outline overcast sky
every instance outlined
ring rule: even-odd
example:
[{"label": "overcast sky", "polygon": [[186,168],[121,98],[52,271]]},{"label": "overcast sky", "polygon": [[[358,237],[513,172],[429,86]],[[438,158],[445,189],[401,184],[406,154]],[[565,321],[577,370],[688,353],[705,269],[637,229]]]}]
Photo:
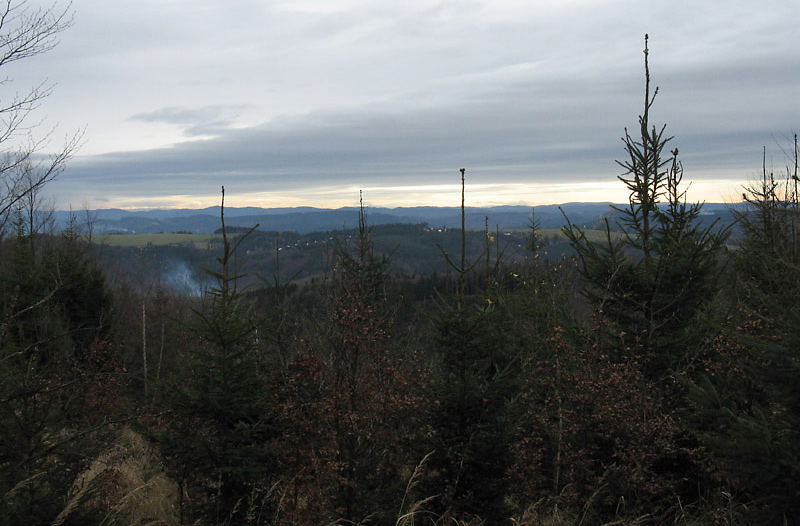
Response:
[{"label": "overcast sky", "polygon": [[[2,97],[46,80],[56,85],[52,96],[39,108],[43,131],[57,126],[52,140],[85,126],[85,145],[50,189],[58,198],[58,207],[198,207],[218,204],[220,185],[224,185],[229,206],[340,206],[357,204],[360,188],[368,205],[459,205],[459,167],[467,168],[468,204],[534,204],[627,199],[615,160],[625,156],[621,139],[625,127],[634,128],[642,110],[644,33],[649,33],[652,82],[660,88],[651,121],[665,124],[681,153],[691,200],[730,201],[760,169],[762,147],[768,147],[768,163],[778,169],[785,164],[781,148],[800,125],[800,3],[795,0],[595,0],[137,0],[73,0],[74,26],[62,34],[60,46],[45,55],[3,66],[3,73],[15,82],[0,87]],[[31,8],[51,1],[29,0]]]}]

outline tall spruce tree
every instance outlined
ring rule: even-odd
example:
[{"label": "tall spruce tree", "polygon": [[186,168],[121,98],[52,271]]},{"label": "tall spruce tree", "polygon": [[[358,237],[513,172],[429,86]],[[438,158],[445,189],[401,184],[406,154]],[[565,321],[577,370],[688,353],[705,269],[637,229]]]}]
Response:
[{"label": "tall spruce tree", "polygon": [[[697,438],[686,429],[684,420],[691,407],[686,395],[685,380],[712,339],[712,325],[708,323],[714,299],[718,294],[727,229],[700,222],[701,204],[686,204],[686,192],[682,189],[683,169],[676,148],[668,149],[673,138],[666,134],[666,127],[651,124],[651,113],[658,89],[651,90],[648,39],[645,35],[644,63],[645,71],[644,107],[635,133],[624,130],[625,159],[617,162],[625,171],[618,177],[629,192],[628,206],[614,207],[615,218],[605,221],[604,242],[591,241],[584,231],[569,222],[563,230],[578,254],[579,268],[586,284],[585,293],[595,308],[592,344],[582,352],[595,355],[600,365],[584,370],[584,381],[603,386],[586,407],[593,411],[603,402],[608,406],[597,414],[601,420],[614,411],[613,394],[627,393],[624,406],[629,415],[622,420],[609,419],[605,437],[616,436],[614,440],[598,443],[604,436],[591,437],[592,458],[596,466],[627,465],[626,457],[636,458],[635,469],[619,471],[606,480],[604,488],[614,497],[630,500],[630,505],[662,511],[673,490],[683,503],[696,500],[698,489],[706,487],[708,468]],[[648,479],[646,488],[636,484]],[[609,373],[597,375],[604,367]]]},{"label": "tall spruce tree", "polygon": [[630,192],[629,203],[627,207],[614,207],[617,216],[615,233],[606,220],[604,243],[591,241],[582,230],[569,221],[564,231],[578,254],[581,272],[588,285],[586,293],[599,313],[610,322],[608,340],[618,359],[639,354],[646,378],[660,379],[685,366],[702,343],[706,327],[701,318],[718,291],[719,261],[728,232],[715,224],[703,226],[699,220],[702,204],[686,204],[686,193],[681,188],[683,168],[678,158],[678,149],[666,149],[673,137],[665,135],[666,124],[658,128],[649,121],[658,88],[651,95],[648,40],[645,36],[645,87],[644,108],[635,137],[627,129],[623,140],[628,158],[617,163],[626,170],[619,178]]},{"label": "tall spruce tree", "polygon": [[255,496],[268,485],[274,469],[272,456],[267,449],[267,444],[272,435],[273,417],[267,383],[259,376],[256,357],[256,326],[238,287],[240,276],[236,259],[238,247],[254,228],[232,240],[226,230],[224,220],[224,190],[223,186],[221,213],[223,247],[221,256],[217,258],[218,268],[205,270],[216,284],[207,291],[202,307],[195,310],[195,319],[190,329],[199,337],[194,355],[188,357],[184,374],[178,381],[168,387],[167,396],[177,417],[168,433],[161,433],[162,446],[172,459],[179,481],[186,488],[195,509],[183,509],[184,518],[192,514],[215,524],[239,523],[255,503],[248,499]]}]

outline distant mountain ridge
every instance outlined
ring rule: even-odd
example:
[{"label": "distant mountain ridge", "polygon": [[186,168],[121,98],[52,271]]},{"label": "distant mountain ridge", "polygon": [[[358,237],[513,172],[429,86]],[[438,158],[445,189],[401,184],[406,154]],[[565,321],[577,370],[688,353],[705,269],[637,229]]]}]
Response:
[{"label": "distant mountain ridge", "polygon": [[[473,207],[466,208],[466,225],[468,229],[484,229],[487,221],[490,229],[522,229],[529,228],[532,210],[541,228],[558,228],[565,224],[564,214],[576,225],[592,228],[600,227],[604,217],[613,217],[612,203],[567,203],[562,205]],[[99,209],[88,212],[94,218],[93,227],[97,233],[148,233],[171,232],[212,233],[220,227],[220,206],[201,209],[161,209],[134,211],[115,209]],[[352,229],[358,226],[358,207],[328,209],[309,207],[287,208],[225,207],[226,225],[251,227],[258,224],[260,230],[306,233]],[[393,208],[371,207],[365,208],[369,225],[377,225],[398,223],[409,224],[427,223],[431,227],[461,227],[461,211],[459,207],[440,207],[422,206]],[[725,224],[732,222],[731,205],[708,203],[703,208],[703,218],[710,221],[716,219]],[[70,212],[55,212],[56,225],[66,225]]]}]

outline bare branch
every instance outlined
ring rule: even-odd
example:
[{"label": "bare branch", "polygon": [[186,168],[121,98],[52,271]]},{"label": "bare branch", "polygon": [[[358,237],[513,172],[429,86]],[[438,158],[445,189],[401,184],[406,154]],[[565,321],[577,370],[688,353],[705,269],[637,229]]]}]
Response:
[{"label": "bare branch", "polygon": [[[66,139],[62,149],[56,153],[43,154],[49,143],[53,131],[45,133],[43,138],[34,138],[33,133],[43,122],[39,121],[29,122],[31,114],[39,108],[41,101],[52,93],[52,86],[46,80],[23,94],[13,94],[0,102],[0,234],[8,222],[8,213],[18,202],[36,191],[63,171],[65,163],[77,150],[82,142],[83,132],[79,131]],[[72,4],[68,3],[62,10],[55,2],[49,7],[32,7],[27,0],[0,0],[0,66],[48,52],[59,43],[58,35],[73,24]],[[0,86],[8,85],[10,79],[0,79]]]},{"label": "bare branch", "polygon": [[6,0],[0,15],[0,67],[11,62],[28,58],[50,51],[59,44],[58,35],[73,25],[73,16],[70,2],[62,11],[54,4],[48,8],[31,9],[26,0],[16,3],[12,0]]}]

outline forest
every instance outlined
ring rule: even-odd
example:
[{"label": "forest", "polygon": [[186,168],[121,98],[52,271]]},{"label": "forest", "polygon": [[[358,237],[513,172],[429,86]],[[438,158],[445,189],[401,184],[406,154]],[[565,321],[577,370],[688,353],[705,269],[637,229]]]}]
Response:
[{"label": "forest", "polygon": [[[631,196],[597,235],[563,218],[571,255],[550,257],[534,212],[521,250],[512,254],[498,232],[456,229],[455,242],[433,245],[442,271],[389,273],[393,251],[377,247],[363,206],[357,229],[328,245],[324,272],[311,280],[286,271],[277,240],[270,268],[248,268],[248,244],[258,235],[254,229],[226,228],[222,188],[219,238],[210,261],[196,262],[206,285],[191,295],[149,269],[133,250],[127,271],[110,274],[106,249],[79,214],[60,232],[48,228],[41,191],[68,159],[74,145],[40,165],[31,151],[6,155],[0,217],[0,522],[9,525],[166,524],[356,525],[800,524],[800,364],[798,143],[794,135],[784,173],[763,172],[744,192],[735,227],[701,221],[702,204],[687,203],[682,164],[665,127],[649,122],[654,101],[645,46],[645,98],[637,126],[624,132],[620,182]],[[467,169],[460,169],[462,214],[468,196]]]},{"label": "forest", "polygon": [[3,308],[0,411],[3,426],[0,515],[7,524],[657,524],[795,524],[798,511],[798,361],[797,144],[785,178],[767,172],[744,191],[748,206],[737,213],[737,240],[731,242],[729,226],[697,224],[702,205],[686,204],[681,188],[682,170],[676,151],[664,152],[668,139],[649,125],[645,108],[640,137],[628,138],[629,172],[621,178],[633,197],[603,236],[567,223],[563,230],[574,254],[549,258],[534,212],[522,255],[508,256],[504,242],[493,231],[454,231],[460,242],[437,245],[442,272],[427,276],[390,273],[391,253],[376,250],[365,209],[358,229],[328,245],[329,271],[314,280],[285,279],[277,249],[272,267],[243,273],[251,230],[226,231],[223,212],[214,261],[202,266],[206,284],[202,294],[189,294],[140,265],[134,250],[130,270],[110,276],[103,248],[77,218],[61,233],[46,232],[30,209],[14,207],[2,240],[0,287]]}]

